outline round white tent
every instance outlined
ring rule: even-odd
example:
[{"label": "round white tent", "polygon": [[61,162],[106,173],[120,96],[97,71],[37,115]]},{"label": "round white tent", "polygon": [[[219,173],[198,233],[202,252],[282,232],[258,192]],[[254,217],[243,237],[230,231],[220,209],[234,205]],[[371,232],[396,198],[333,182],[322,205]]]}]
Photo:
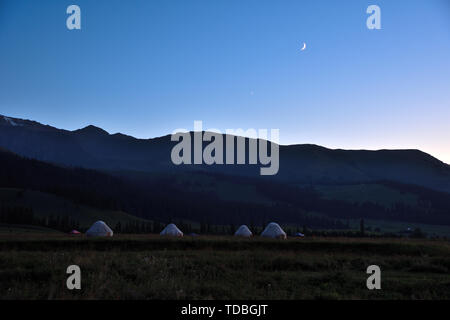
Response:
[{"label": "round white tent", "polygon": [[182,237],[183,236],[183,232],[179,230],[175,224],[171,223],[172,224],[167,225],[164,229],[160,234],[161,235],[169,236],[173,236]]},{"label": "round white tent", "polygon": [[276,223],[272,222],[273,223],[269,223],[264,230],[261,235],[263,237],[277,238],[286,239],[287,237],[286,233],[284,232],[280,226]]},{"label": "round white tent", "polygon": [[105,222],[101,221],[97,221],[87,230],[86,235],[88,236],[107,237],[111,237],[113,236],[113,232],[112,230]]},{"label": "round white tent", "polygon": [[245,225],[241,225],[237,230],[234,235],[236,236],[247,237],[251,237],[253,235],[249,228]]}]

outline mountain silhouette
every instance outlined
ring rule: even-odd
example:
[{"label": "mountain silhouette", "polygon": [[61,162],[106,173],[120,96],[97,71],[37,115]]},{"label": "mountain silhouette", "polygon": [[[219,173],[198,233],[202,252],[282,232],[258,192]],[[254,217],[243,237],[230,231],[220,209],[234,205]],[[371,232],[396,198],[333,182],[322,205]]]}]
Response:
[{"label": "mountain silhouette", "polygon": [[[139,139],[119,133],[113,134],[92,125],[73,131],[59,129],[33,121],[0,116],[0,146],[19,155],[60,165],[81,167],[112,172],[139,172],[144,173],[205,172],[237,176],[258,177],[260,165],[174,165],[170,157],[172,148],[177,142],[172,142],[169,135],[151,139]],[[450,192],[450,166],[419,150],[380,150],[376,151],[360,150],[334,150],[311,144],[300,145],[280,145],[280,168],[277,175],[264,177],[266,179],[293,185],[328,185],[356,183],[366,183],[385,180],[431,188],[435,190]],[[208,144],[203,141],[203,147]],[[248,148],[246,158],[248,160]]]}]

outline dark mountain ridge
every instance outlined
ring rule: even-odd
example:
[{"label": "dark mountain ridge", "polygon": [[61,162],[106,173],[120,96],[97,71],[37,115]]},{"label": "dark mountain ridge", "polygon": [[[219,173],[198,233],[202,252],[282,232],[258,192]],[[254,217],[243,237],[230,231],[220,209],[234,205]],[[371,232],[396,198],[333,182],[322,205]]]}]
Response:
[{"label": "dark mountain ridge", "polygon": [[[260,165],[183,165],[177,166],[172,163],[170,157],[172,148],[178,142],[172,142],[169,135],[151,139],[137,139],[120,133],[110,134],[101,128],[90,126],[74,131],[62,130],[33,121],[0,116],[0,146],[26,157],[66,166],[75,166],[106,171],[134,171],[152,173],[192,172],[197,171],[254,177],[259,176]],[[309,144],[300,145],[280,145],[280,168],[277,175],[264,177],[264,179],[297,185],[310,185],[359,183],[386,180],[426,187],[441,191],[450,192],[450,166],[419,150],[380,150],[376,151],[331,149]],[[248,160],[248,147],[245,156]],[[203,147],[208,144],[203,141]]]}]

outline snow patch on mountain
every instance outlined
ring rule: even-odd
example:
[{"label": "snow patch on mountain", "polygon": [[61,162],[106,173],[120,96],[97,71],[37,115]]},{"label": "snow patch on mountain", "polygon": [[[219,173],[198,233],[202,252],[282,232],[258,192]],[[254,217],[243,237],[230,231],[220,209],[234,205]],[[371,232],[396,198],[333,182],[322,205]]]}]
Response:
[{"label": "snow patch on mountain", "polygon": [[14,126],[24,126],[24,124],[19,122],[17,122],[10,118],[6,116],[2,116],[5,122],[7,122],[9,125]]},{"label": "snow patch on mountain", "polygon": [[21,125],[17,123],[12,120],[12,119],[5,116],[3,116],[3,119],[11,125],[14,126],[19,126]]}]

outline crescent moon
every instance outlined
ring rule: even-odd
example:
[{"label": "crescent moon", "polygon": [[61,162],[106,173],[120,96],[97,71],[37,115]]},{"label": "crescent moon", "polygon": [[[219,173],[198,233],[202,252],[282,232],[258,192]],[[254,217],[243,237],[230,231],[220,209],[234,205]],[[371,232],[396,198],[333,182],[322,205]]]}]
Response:
[{"label": "crescent moon", "polygon": [[304,51],[306,48],[306,44],[304,41],[303,46],[301,49],[301,51]]}]

